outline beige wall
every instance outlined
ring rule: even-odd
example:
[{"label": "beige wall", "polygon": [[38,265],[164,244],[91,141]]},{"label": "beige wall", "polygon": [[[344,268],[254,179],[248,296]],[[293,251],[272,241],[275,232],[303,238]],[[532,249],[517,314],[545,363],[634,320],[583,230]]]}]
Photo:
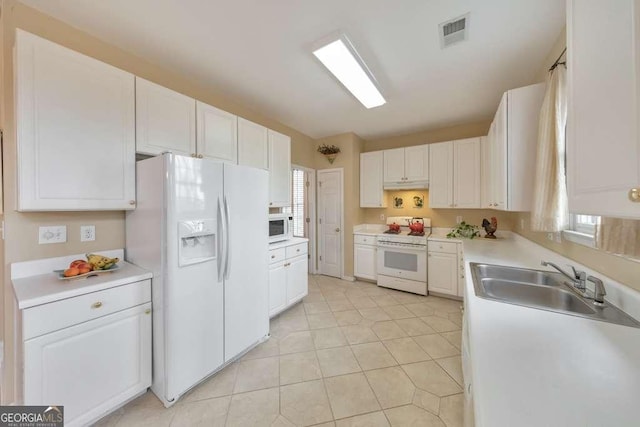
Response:
[{"label": "beige wall", "polygon": [[[530,232],[530,213],[517,213],[514,222],[519,225],[514,230],[525,237],[547,248],[585,265],[630,287],[640,291],[640,262],[614,255],[592,248],[566,241],[559,244],[548,240],[545,233]],[[548,69],[558,57],[566,45],[566,33],[563,29],[557,40],[538,73],[536,82],[544,82],[548,74]],[[524,220],[524,227],[519,226]]]},{"label": "beige wall", "polygon": [[[3,147],[4,174],[3,179],[6,234],[4,245],[3,317],[5,321],[2,329],[5,342],[5,378],[3,384],[3,400],[12,401],[14,357],[12,353],[14,300],[9,278],[9,266],[12,262],[124,247],[124,212],[22,213],[15,212],[16,188],[16,147],[13,110],[13,93],[12,52],[16,28],[23,29],[177,91],[266,126],[292,137],[292,162],[303,166],[314,167],[314,144],[311,138],[253,110],[254,105],[241,105],[225,95],[223,89],[202,85],[192,79],[173,73],[102,41],[13,0],[0,0],[2,28],[3,83],[1,125],[5,132]],[[39,225],[66,225],[68,242],[62,244],[38,245],[37,230]],[[84,243],[79,242],[79,227],[84,224],[94,224],[96,228],[96,241]]]},{"label": "beige wall", "polygon": [[484,121],[472,123],[456,125],[443,128],[422,131],[420,132],[376,139],[366,141],[364,149],[365,152],[396,148],[417,145],[461,139],[487,135],[493,116]]},{"label": "beige wall", "polygon": [[324,144],[338,146],[341,151],[338,155],[333,164],[330,164],[326,158],[320,153],[315,152],[315,167],[317,170],[339,168],[343,169],[344,188],[343,201],[344,219],[343,230],[344,242],[343,259],[345,276],[353,276],[353,226],[361,223],[361,210],[359,206],[359,159],[364,145],[364,141],[356,135],[352,133],[346,133],[317,140],[315,145],[318,146]]},{"label": "beige wall", "polygon": [[[385,218],[392,216],[410,216],[431,218],[432,222],[432,227],[440,227],[447,228],[456,226],[456,217],[461,216],[463,221],[472,224],[480,226],[484,217],[488,219],[494,216],[498,219],[499,230],[513,230],[513,213],[478,209],[432,209],[429,207],[428,190],[408,190],[404,191],[394,190],[385,191],[385,197],[387,201],[387,208],[363,208],[362,223],[373,224],[384,224],[385,220],[380,219],[380,215],[384,213]],[[420,195],[424,197],[424,208],[413,208],[413,197]],[[394,208],[393,197],[401,197],[403,200],[403,209]]]}]

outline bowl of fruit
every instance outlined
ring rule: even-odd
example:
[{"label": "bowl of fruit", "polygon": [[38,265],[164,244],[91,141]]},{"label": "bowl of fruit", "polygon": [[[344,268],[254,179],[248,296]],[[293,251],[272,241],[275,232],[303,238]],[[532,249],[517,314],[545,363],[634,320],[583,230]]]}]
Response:
[{"label": "bowl of fruit", "polygon": [[66,269],[62,270],[53,270],[60,280],[66,280],[91,276],[103,273],[113,272],[119,269],[118,263],[119,259],[117,258],[111,258],[96,254],[86,254],[87,261],[80,259],[72,261]]}]

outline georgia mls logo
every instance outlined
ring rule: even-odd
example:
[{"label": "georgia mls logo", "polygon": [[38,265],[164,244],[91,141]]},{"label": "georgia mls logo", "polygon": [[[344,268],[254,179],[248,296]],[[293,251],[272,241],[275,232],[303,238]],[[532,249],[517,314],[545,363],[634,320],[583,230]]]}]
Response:
[{"label": "georgia mls logo", "polygon": [[64,406],[0,406],[0,427],[62,427],[64,424]]}]

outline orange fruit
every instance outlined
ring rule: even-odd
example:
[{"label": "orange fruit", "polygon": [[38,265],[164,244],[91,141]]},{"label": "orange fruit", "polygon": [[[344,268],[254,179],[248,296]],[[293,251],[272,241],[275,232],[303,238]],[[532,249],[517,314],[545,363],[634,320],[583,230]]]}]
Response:
[{"label": "orange fruit", "polygon": [[63,274],[65,277],[69,277],[76,276],[80,274],[80,270],[77,268],[68,268],[70,269],[66,269]]},{"label": "orange fruit", "polygon": [[79,268],[79,274],[85,274],[90,272],[91,271],[92,271],[91,267],[87,266],[82,266],[80,267]]},{"label": "orange fruit", "polygon": [[82,265],[87,264],[88,264],[87,261],[79,259],[77,260],[75,260],[70,263],[69,268],[80,268]]}]

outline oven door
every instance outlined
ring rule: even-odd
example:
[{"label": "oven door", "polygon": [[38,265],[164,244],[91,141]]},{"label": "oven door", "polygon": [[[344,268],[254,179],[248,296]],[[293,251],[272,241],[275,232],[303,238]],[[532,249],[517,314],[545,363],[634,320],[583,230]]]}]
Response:
[{"label": "oven door", "polygon": [[427,250],[425,245],[415,245],[403,243],[382,243],[378,242],[378,263],[377,261],[378,274],[395,277],[427,283]]}]

